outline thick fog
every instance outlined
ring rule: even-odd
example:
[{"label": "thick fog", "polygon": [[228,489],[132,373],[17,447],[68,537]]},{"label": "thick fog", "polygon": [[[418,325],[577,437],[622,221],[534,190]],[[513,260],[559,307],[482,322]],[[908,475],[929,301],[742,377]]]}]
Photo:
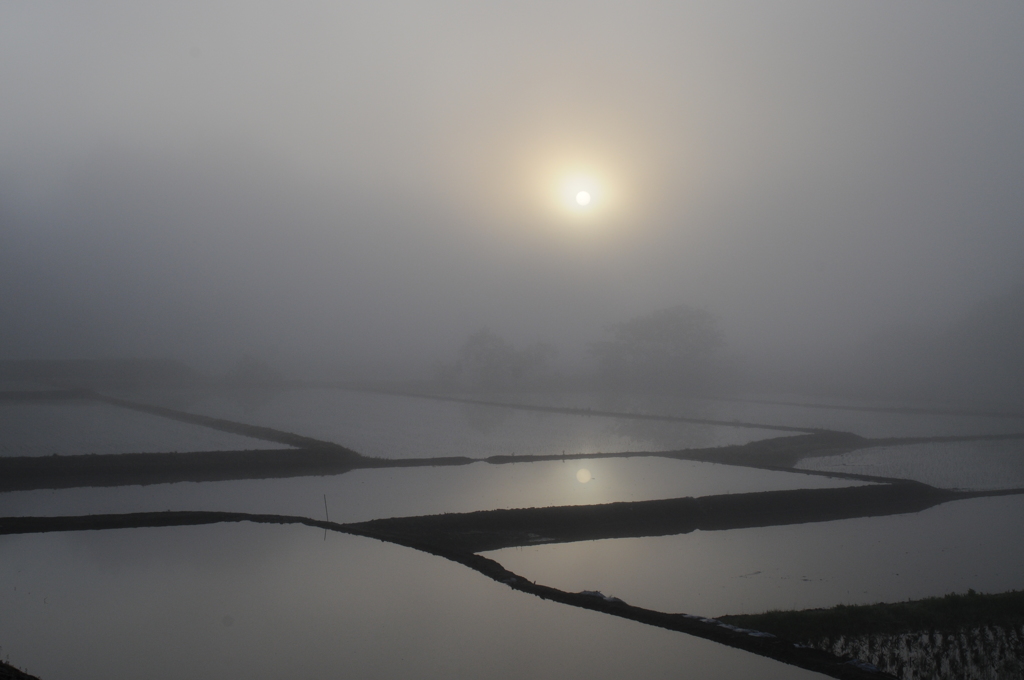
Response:
[{"label": "thick fog", "polygon": [[[1024,342],[1024,5],[1018,2],[580,2],[114,3],[9,2],[0,6],[0,359],[162,357],[221,372],[248,354],[293,377],[429,377],[483,327],[514,348],[551,347],[560,371],[582,366],[625,322],[680,305],[714,315],[729,365],[746,388],[934,395],[938,385],[970,386],[970,399],[1020,399],[1020,340]],[[572,201],[579,189],[592,194],[585,208]]]}]

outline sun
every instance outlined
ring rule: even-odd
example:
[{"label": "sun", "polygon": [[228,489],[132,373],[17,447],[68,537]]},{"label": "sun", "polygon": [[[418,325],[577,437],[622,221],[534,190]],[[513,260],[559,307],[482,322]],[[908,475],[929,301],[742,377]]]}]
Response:
[{"label": "sun", "polygon": [[581,215],[604,207],[601,188],[593,176],[581,173],[563,176],[560,188],[561,200],[563,207],[571,212]]},{"label": "sun", "polygon": [[545,210],[559,230],[569,227],[569,233],[593,235],[606,232],[621,210],[622,204],[621,178],[609,171],[604,164],[578,160],[550,158],[543,162],[538,162],[537,169],[532,175],[533,195],[537,198],[542,198]]}]

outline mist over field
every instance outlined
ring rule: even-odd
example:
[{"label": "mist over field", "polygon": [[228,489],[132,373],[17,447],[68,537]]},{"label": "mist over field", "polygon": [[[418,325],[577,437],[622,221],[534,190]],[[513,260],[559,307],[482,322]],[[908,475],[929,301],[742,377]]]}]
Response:
[{"label": "mist over field", "polygon": [[[828,3],[786,0],[769,3],[523,3],[477,6],[454,3],[6,3],[0,12],[0,360],[164,358],[222,375],[247,355],[285,375],[309,379],[435,379],[462,389],[538,385],[584,379],[620,389],[650,387],[721,392],[774,391],[1013,405],[1024,402],[1024,126],[1024,7],[1014,2]],[[577,188],[593,195],[585,208],[572,202]]]}]

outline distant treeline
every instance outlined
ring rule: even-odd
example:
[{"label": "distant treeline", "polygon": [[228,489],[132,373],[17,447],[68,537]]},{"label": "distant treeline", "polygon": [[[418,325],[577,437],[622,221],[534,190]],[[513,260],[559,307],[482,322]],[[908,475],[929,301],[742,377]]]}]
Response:
[{"label": "distant treeline", "polygon": [[455,361],[441,366],[436,373],[436,382],[447,387],[488,390],[571,383],[620,389],[647,389],[678,391],[703,390],[722,382],[724,365],[719,356],[726,343],[715,316],[707,310],[679,304],[611,325],[606,330],[606,337],[589,343],[587,369],[576,375],[558,375],[551,365],[558,353],[551,345],[540,342],[518,349],[488,328],[483,328],[469,336],[459,349]]},{"label": "distant treeline", "polygon": [[999,404],[1003,407],[1024,407],[1024,283],[1016,288],[977,303],[957,321],[946,326],[926,330],[905,328],[894,328],[876,335],[860,349],[860,354],[825,372],[830,375],[828,388],[865,396],[899,399],[921,399],[962,403]]}]

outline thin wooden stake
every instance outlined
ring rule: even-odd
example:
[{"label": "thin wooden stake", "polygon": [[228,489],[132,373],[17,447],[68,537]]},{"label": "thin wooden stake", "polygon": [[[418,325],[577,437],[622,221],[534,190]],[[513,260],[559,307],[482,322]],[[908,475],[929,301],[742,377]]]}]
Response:
[{"label": "thin wooden stake", "polygon": [[[327,503],[326,499],[326,495],[325,493],[323,497],[324,499],[325,511],[326,521],[330,522],[329,518],[329,515]],[[327,528],[325,526],[324,540],[323,538],[324,542],[326,540],[327,532]]]}]

